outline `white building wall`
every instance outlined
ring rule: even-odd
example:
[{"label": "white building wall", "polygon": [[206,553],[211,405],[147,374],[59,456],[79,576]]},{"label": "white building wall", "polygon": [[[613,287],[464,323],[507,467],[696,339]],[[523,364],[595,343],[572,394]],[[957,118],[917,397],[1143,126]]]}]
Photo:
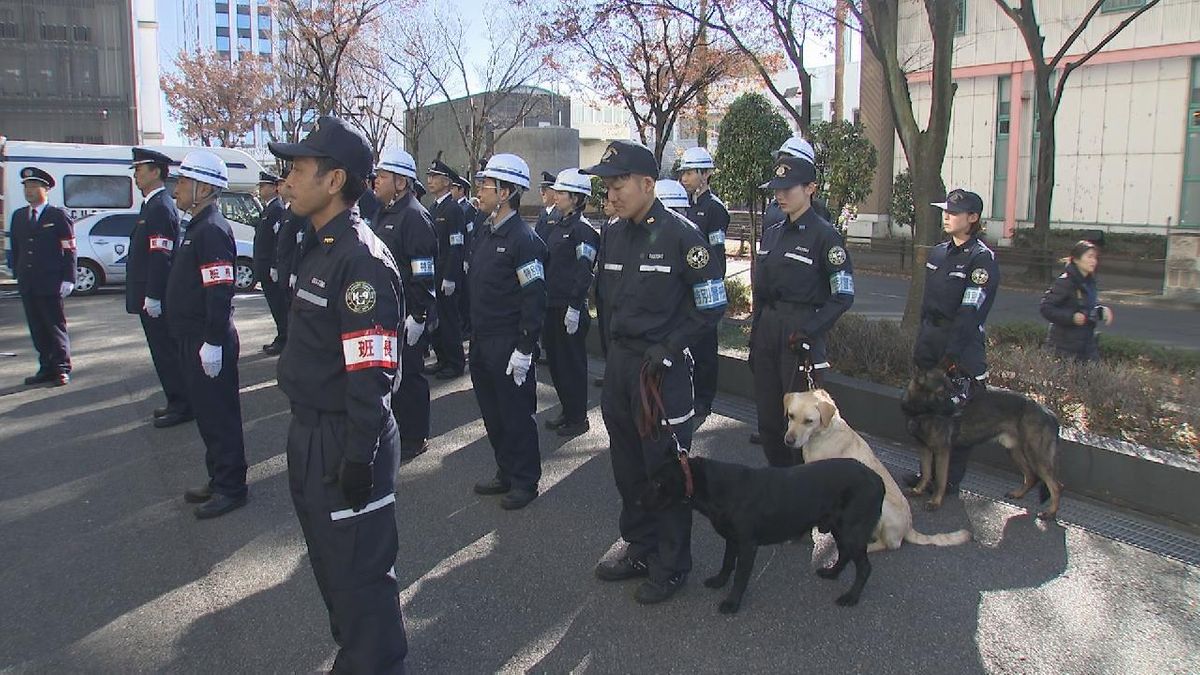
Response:
[{"label": "white building wall", "polygon": [[164,123],[161,98],[158,37],[159,29],[155,0],[135,0],[132,4],[134,27],[134,43],[133,47],[136,76],[136,98],[139,142],[145,144],[161,144],[164,139],[163,127]]}]

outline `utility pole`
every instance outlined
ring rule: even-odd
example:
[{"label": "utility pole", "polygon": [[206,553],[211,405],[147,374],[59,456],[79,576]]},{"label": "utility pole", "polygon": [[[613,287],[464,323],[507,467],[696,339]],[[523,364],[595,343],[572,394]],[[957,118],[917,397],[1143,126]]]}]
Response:
[{"label": "utility pole", "polygon": [[844,102],[845,49],[844,36],[844,28],[846,17],[846,11],[845,0],[836,0],[835,11],[835,62],[834,85],[834,98],[832,116],[834,122],[843,120]]},{"label": "utility pole", "polygon": [[[701,147],[708,147],[708,112],[709,108],[708,87],[704,86],[700,89],[697,99],[697,144]],[[707,37],[707,24],[709,0],[701,0],[699,14],[703,21],[701,21],[698,48],[698,58],[703,67],[709,59]]]}]

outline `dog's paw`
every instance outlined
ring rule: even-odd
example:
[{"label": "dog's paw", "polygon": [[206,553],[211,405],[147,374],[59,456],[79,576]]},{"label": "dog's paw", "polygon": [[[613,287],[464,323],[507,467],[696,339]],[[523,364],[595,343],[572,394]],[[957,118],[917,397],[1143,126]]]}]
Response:
[{"label": "dog's paw", "polygon": [[821,578],[829,580],[837,579],[841,571],[832,566],[828,567],[818,568],[815,573]]},{"label": "dog's paw", "polygon": [[836,598],[836,604],[840,606],[847,607],[856,605],[859,601],[859,595],[848,592]]},{"label": "dog's paw", "polygon": [[904,493],[909,496],[920,496],[926,493],[927,488],[912,487],[904,489]]},{"label": "dog's paw", "polygon": [[1049,521],[1055,521],[1057,513],[1047,510],[1038,513],[1037,516],[1039,519]]},{"label": "dog's paw", "polygon": [[727,599],[719,603],[718,608],[720,613],[725,614],[733,614],[739,612],[741,601],[737,600]]},{"label": "dog's paw", "polygon": [[1010,499],[1019,500],[1025,497],[1026,491],[1022,489],[1018,488],[1005,493],[1005,497]]},{"label": "dog's paw", "polygon": [[715,589],[721,588],[727,584],[729,577],[728,575],[719,574],[708,578],[703,581],[703,585],[708,588]]},{"label": "dog's paw", "polygon": [[941,508],[942,504],[941,501],[935,500],[930,500],[925,503],[924,509],[928,511],[935,511]]}]

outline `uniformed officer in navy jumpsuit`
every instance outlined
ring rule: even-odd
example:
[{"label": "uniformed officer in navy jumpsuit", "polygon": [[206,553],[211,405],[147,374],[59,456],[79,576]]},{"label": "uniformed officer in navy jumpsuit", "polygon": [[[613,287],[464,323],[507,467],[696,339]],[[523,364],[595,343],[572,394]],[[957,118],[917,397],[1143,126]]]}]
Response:
[{"label": "uniformed officer in navy jumpsuit", "polygon": [[179,241],[180,219],[173,197],[166,192],[164,182],[168,175],[172,160],[166,155],[146,148],[134,148],[132,152],[135,183],[144,197],[137,222],[130,236],[128,257],[126,265],[126,312],[139,316],[155,370],[166,398],[166,407],[154,410],[154,427],[164,428],[190,421],[193,417],[187,395],[177,344],[170,334],[163,310],[167,281]]},{"label": "uniformed officer in navy jumpsuit", "polygon": [[438,361],[425,371],[442,380],[454,379],[464,374],[465,358],[462,342],[462,326],[455,293],[464,282],[465,217],[461,208],[450,194],[450,185],[459,178],[455,171],[439,160],[435,160],[427,171],[427,182],[434,202],[429,209],[438,237],[438,257],[436,261],[437,304],[438,326],[433,337],[433,347]]},{"label": "uniformed officer in navy jumpsuit", "polygon": [[[607,360],[608,346],[607,314],[603,299],[604,295],[602,287],[604,276],[600,274],[595,274],[594,293],[596,304],[597,323],[601,352]],[[600,247],[601,251],[606,245],[606,241],[614,227],[620,220],[612,206],[611,202],[605,194],[603,201],[603,211],[606,220],[601,224],[600,233]],[[593,386],[603,387],[603,376],[593,379]]]},{"label": "uniformed officer in navy jumpsuit", "polygon": [[477,238],[468,276],[474,301],[472,305],[474,330],[469,362],[472,383],[497,464],[495,477],[475,484],[475,493],[489,495],[503,494],[502,509],[521,509],[537,497],[541,466],[538,433],[534,415],[536,411],[536,379],[531,357],[546,314],[545,246],[519,214],[520,197],[530,184],[528,165],[520,158],[510,154],[493,155],[482,173],[482,184],[478,190],[481,211],[493,214],[489,222],[476,232]]},{"label": "uniformed officer in navy jumpsuit", "polygon": [[545,240],[545,234],[562,216],[555,203],[556,198],[552,186],[556,180],[556,175],[543,170],[539,185],[542,208],[535,223],[534,230],[537,235]]},{"label": "uniformed officer in navy jumpsuit", "polygon": [[561,415],[545,422],[546,429],[556,430],[560,437],[573,437],[587,432],[590,427],[587,417],[587,358],[586,337],[590,322],[587,298],[600,245],[599,234],[583,216],[583,210],[591,193],[591,179],[573,168],[561,171],[551,188],[556,194],[556,207],[562,217],[547,229],[544,242],[547,248],[545,269],[548,298],[548,309],[542,337],[552,380],[562,406]]},{"label": "uniformed officer in navy jumpsuit", "polygon": [[[693,408],[691,361],[685,350],[721,319],[727,300],[722,274],[710,254],[707,240],[687,220],[669,211],[654,195],[658,164],[651,150],[631,141],[615,141],[609,145],[599,164],[586,169],[584,173],[601,176],[621,221],[611,227],[597,262],[610,336],[602,396],[602,413],[609,435],[614,476],[622,501],[620,531],[629,548],[619,560],[600,562],[594,573],[606,582],[649,576],[634,593],[637,601],[647,605],[669,599],[684,583],[692,565],[690,551],[691,507],[683,503],[663,511],[649,512],[641,507],[638,497],[669,451],[690,449]],[[637,420],[643,415],[641,386],[643,367],[651,378],[661,377],[660,391],[665,409],[661,432],[646,439],[639,435]]]},{"label": "uniformed officer in navy jumpsuit", "polygon": [[402,281],[404,303],[408,313],[404,321],[399,388],[393,396],[393,408],[401,443],[401,461],[409,460],[424,452],[430,433],[430,387],[423,370],[423,357],[428,345],[428,326],[436,322],[435,264],[438,242],[429,213],[415,198],[411,187],[416,178],[415,158],[401,149],[385,151],[376,168],[375,193],[383,204],[372,226],[373,231],[388,247],[399,269]]},{"label": "uniformed officer in navy jumpsuit", "polygon": [[[945,201],[933,204],[943,210],[943,230],[950,238],[931,249],[926,262],[926,276],[920,323],[914,348],[913,362],[920,369],[946,368],[956,389],[952,400],[960,410],[974,395],[985,388],[987,375],[985,322],[996,297],[1000,276],[994,252],[980,237],[983,202],[978,194],[957,188],[949,192]],[[947,478],[948,490],[957,487],[965,473],[970,447],[960,447],[952,451]]]},{"label": "uniformed officer in navy jumpsuit", "polygon": [[[687,190],[691,202],[685,216],[697,226],[708,241],[711,258],[718,264],[723,277],[726,270],[725,240],[731,216],[724,204],[711,190],[709,180],[715,165],[713,158],[706,149],[699,147],[685,149],[679,168],[679,180]],[[718,370],[718,346],[717,327],[690,348],[695,364],[694,383],[697,420],[697,429],[711,411],[717,388]]]},{"label": "uniformed officer in navy jumpsuit", "polygon": [[[801,136],[796,135],[788,138],[774,154],[776,159],[785,156],[798,157],[804,159],[816,165],[815,151],[812,145]],[[785,220],[786,216],[775,199],[771,199],[764,213],[763,223],[767,225]],[[834,225],[832,217],[824,201],[815,195],[811,200],[811,208],[822,218]]]},{"label": "uniformed officer in navy jumpsuit", "polygon": [[272,342],[262,346],[262,352],[273,355],[280,354],[287,337],[286,279],[278,280],[278,267],[275,257],[284,209],[282,200],[278,194],[278,186],[282,179],[268,172],[260,172],[258,186],[259,196],[264,205],[255,229],[252,253],[254,273],[259,282],[276,328],[276,334]]},{"label": "uniformed officer in navy jumpsuit", "polygon": [[207,484],[185,491],[185,501],[200,504],[194,512],[197,518],[214,518],[245,505],[247,500],[246,463],[239,392],[238,358],[241,343],[232,320],[236,251],[232,228],[219,209],[219,193],[229,185],[226,164],[208,150],[190,151],[179,167],[173,196],[179,208],[191,213],[168,277],[164,310],[171,334],[177,341],[187,393],[206,452]]},{"label": "uniformed officer in navy jumpsuit", "polygon": [[76,247],[72,220],[64,209],[47,204],[47,192],[55,186],[55,180],[47,171],[34,167],[24,167],[20,173],[27,205],[18,209],[12,215],[8,240],[13,253],[12,265],[31,337],[39,358],[39,370],[23,381],[27,385],[47,383],[61,387],[69,383],[72,366],[63,299],[73,291],[76,278]]},{"label": "uniformed officer in navy jumpsuit", "polygon": [[407,647],[394,566],[398,549],[394,491],[399,447],[390,401],[398,376],[399,332],[405,312],[399,271],[386,245],[350,210],[365,188],[364,177],[373,169],[372,152],[365,138],[340,119],[323,115],[299,144],[270,143],[274,155],[294,162],[287,180],[292,210],[312,223],[300,247],[288,339],[278,364],[278,380],[292,407],[287,447],[289,485],[317,584],[328,610],[333,638],[339,647],[331,673],[403,673]]},{"label": "uniformed officer in navy jumpsuit", "polygon": [[[451,195],[463,210],[464,216],[464,275],[466,274],[473,248],[475,226],[478,218],[478,211],[469,198],[471,183],[466,177],[460,176],[451,186]],[[465,284],[457,293],[459,300],[458,306],[462,329],[462,337],[467,340],[471,339],[472,330],[470,322],[470,300],[469,285]]]},{"label": "uniformed officer in navy jumpsuit", "polygon": [[307,219],[295,214],[290,207],[290,196],[286,181],[289,171],[285,170],[281,177],[283,181],[279,185],[279,193],[286,207],[280,217],[280,227],[276,242],[276,250],[274,255],[276,275],[284,292],[283,296],[285,307],[289,314],[295,283],[295,270],[296,254],[307,227]]},{"label": "uniformed officer in navy jumpsuit", "polygon": [[776,161],[773,178],[761,187],[773,190],[786,219],[768,226],[761,240],[753,283],[754,303],[749,363],[754,375],[759,434],[768,463],[774,466],[790,466],[803,460],[783,442],[786,425],[783,394],[820,387],[824,369],[829,368],[824,337],[839,317],[849,309],[855,299],[852,266],[842,238],[832,226],[817,214],[810,204],[816,181],[815,166],[805,158],[782,156]]}]

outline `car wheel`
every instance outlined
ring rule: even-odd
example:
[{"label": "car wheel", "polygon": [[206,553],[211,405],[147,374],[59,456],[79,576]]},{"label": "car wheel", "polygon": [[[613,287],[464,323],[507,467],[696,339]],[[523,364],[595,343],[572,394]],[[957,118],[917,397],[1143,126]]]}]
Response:
[{"label": "car wheel", "polygon": [[77,262],[76,277],[76,283],[72,295],[83,296],[93,295],[103,283],[103,275],[101,269],[97,264],[90,260],[83,259]]},{"label": "car wheel", "polygon": [[239,292],[247,292],[253,289],[257,281],[253,271],[252,262],[249,258],[238,258],[235,267],[235,289]]}]

